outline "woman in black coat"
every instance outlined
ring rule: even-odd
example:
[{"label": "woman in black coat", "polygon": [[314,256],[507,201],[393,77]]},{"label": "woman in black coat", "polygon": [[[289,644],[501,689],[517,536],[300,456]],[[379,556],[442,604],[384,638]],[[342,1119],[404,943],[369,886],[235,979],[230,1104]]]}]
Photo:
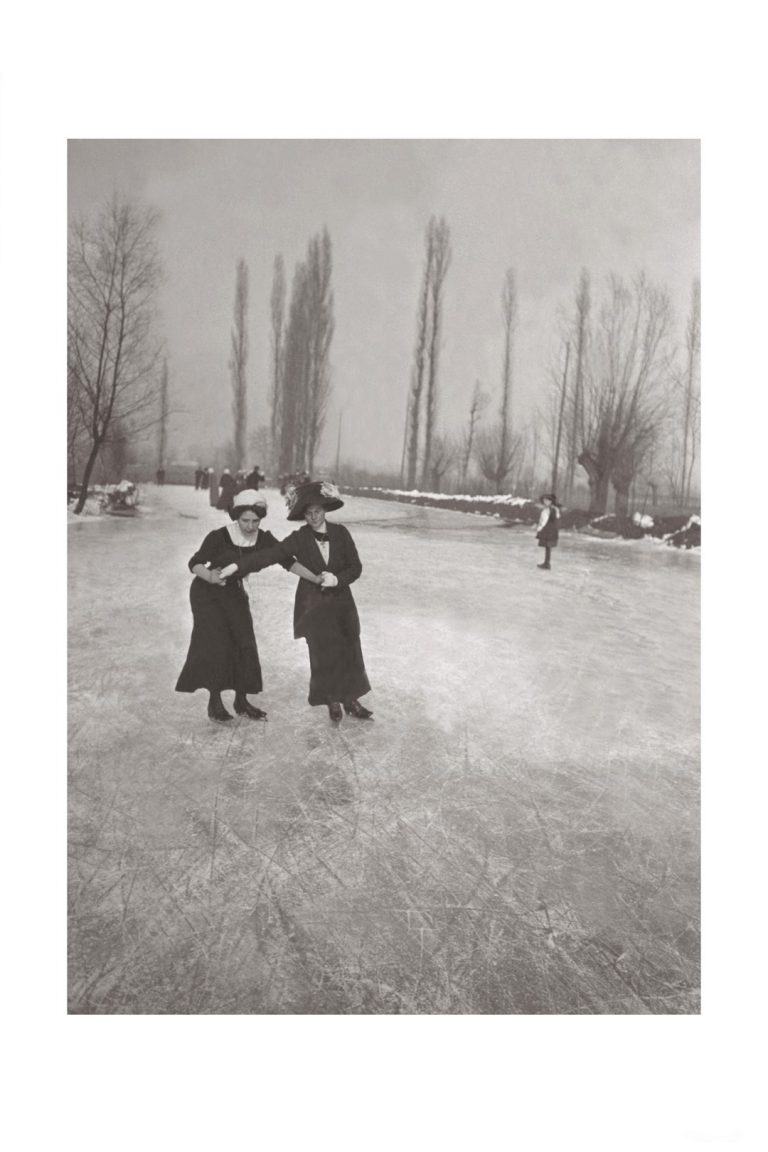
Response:
[{"label": "woman in black coat", "polygon": [[309,482],[288,490],[286,497],[291,521],[305,520],[305,525],[289,535],[276,548],[253,554],[238,561],[235,569],[239,576],[276,563],[287,564],[292,560],[311,572],[316,581],[300,580],[297,587],[294,608],[294,637],[306,639],[310,662],[309,704],[314,706],[327,705],[332,721],[342,720],[342,704],[348,714],[361,719],[370,719],[373,713],[359,702],[359,697],[370,691],[360,641],[360,622],[350,586],[361,575],[362,567],[352,536],[345,526],[325,521],[325,513],[344,506],[336,486],[328,482]]},{"label": "woman in black coat", "polygon": [[[176,692],[193,692],[201,688],[209,691],[208,717],[221,723],[233,719],[221,700],[221,691],[235,690],[235,713],[254,719],[266,719],[266,712],[249,704],[247,695],[262,692],[262,675],[248,597],[241,578],[224,579],[219,571],[220,557],[237,556],[239,560],[275,549],[279,543],[270,532],[259,528],[260,521],[267,513],[266,501],[255,491],[245,490],[236,496],[229,512],[232,524],[209,533],[188,564],[195,577],[190,588],[193,628],[187,658],[176,685]],[[320,583],[320,577],[287,557],[282,566],[309,581]]]},{"label": "woman in black coat", "polygon": [[237,489],[237,484],[229,469],[225,467],[219,482],[219,487],[220,491],[216,506],[219,510],[228,511],[231,505]]}]

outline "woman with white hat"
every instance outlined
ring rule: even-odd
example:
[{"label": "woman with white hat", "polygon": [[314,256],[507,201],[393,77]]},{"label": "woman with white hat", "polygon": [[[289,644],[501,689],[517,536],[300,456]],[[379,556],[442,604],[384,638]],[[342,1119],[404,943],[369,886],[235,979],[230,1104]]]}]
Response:
[{"label": "woman with white hat", "polygon": [[360,621],[350,585],[361,576],[362,566],[352,537],[346,526],[326,521],[326,513],[344,506],[338,488],[328,481],[309,481],[287,489],[288,521],[305,521],[304,526],[289,535],[276,548],[253,553],[241,559],[233,570],[242,575],[276,563],[287,564],[295,562],[311,573],[298,581],[294,609],[294,638],[305,638],[308,646],[310,666],[309,704],[315,706],[327,706],[332,721],[342,720],[342,704],[347,714],[359,719],[370,719],[373,713],[359,702],[359,697],[370,691],[360,640]]},{"label": "woman with white hat", "polygon": [[[241,560],[277,546],[278,542],[269,531],[260,529],[260,522],[267,512],[267,502],[257,491],[246,489],[236,495],[229,509],[231,524],[208,533],[197,552],[190,558],[189,567],[195,577],[190,588],[193,628],[187,657],[175,689],[184,693],[206,688],[209,692],[208,717],[219,722],[228,722],[233,718],[222,702],[221,693],[225,690],[235,690],[234,709],[237,714],[254,719],[266,719],[266,713],[248,702],[247,696],[262,692],[262,675],[248,597],[240,578],[223,579],[217,566],[219,556],[233,554]],[[309,581],[320,584],[320,577],[293,560],[284,560],[283,567]]]}]

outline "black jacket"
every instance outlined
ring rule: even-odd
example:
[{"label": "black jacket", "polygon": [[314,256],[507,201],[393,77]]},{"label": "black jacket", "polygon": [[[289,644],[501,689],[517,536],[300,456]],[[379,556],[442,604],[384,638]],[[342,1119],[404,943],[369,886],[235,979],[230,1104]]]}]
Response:
[{"label": "black jacket", "polygon": [[350,586],[361,575],[362,567],[352,536],[344,525],[326,522],[326,528],[329,538],[329,559],[326,565],[311,528],[306,524],[282,540],[276,547],[258,551],[238,561],[238,571],[242,576],[279,562],[286,568],[295,560],[317,575],[326,570],[337,576],[337,587],[324,589],[304,579],[298,580],[294,608],[294,637],[307,636],[307,629],[315,613],[335,613],[347,634],[359,635],[360,627],[357,610]]}]

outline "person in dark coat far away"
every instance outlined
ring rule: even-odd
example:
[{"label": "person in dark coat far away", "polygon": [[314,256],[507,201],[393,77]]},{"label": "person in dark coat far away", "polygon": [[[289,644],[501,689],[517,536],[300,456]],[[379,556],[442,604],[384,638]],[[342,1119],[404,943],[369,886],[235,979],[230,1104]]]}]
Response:
[{"label": "person in dark coat far away", "polygon": [[216,506],[219,510],[226,511],[230,508],[234,496],[237,489],[237,485],[235,480],[231,474],[229,468],[225,468],[219,482],[220,493],[217,502]]},{"label": "person in dark coat far away", "polygon": [[539,546],[545,547],[545,558],[543,563],[537,566],[542,569],[547,570],[551,568],[551,549],[557,546],[559,533],[558,522],[560,515],[560,510],[554,493],[541,496],[539,502],[544,506],[537,525],[536,532]]},{"label": "person in dark coat far away", "polygon": [[[266,719],[266,713],[250,704],[246,695],[262,692],[262,675],[247,592],[240,578],[223,579],[217,566],[217,558],[225,553],[237,555],[240,560],[261,551],[274,550],[278,543],[269,531],[260,530],[260,522],[267,510],[266,500],[253,490],[245,490],[236,496],[229,513],[232,524],[209,533],[188,563],[195,578],[190,588],[193,628],[187,658],[176,685],[176,691],[189,693],[203,688],[209,691],[208,715],[213,721],[226,722],[233,719],[221,700],[222,691],[235,690],[234,709],[239,715],[255,719]],[[320,583],[320,577],[291,559],[283,561],[283,567],[308,581]]]},{"label": "person in dark coat far away", "polygon": [[[309,704],[315,706],[326,705],[333,722],[342,720],[342,703],[346,713],[360,719],[370,719],[373,713],[359,702],[359,697],[370,691],[360,640],[360,621],[350,585],[361,576],[362,566],[352,537],[346,526],[326,521],[326,513],[344,506],[337,487],[329,482],[309,481],[286,491],[289,521],[305,521],[304,526],[287,536],[277,547],[243,557],[232,570],[241,575],[277,563],[298,562],[320,578],[321,585],[302,579],[297,586],[294,608],[294,638],[305,638],[308,647],[310,664]],[[222,576],[229,570],[225,565]]]},{"label": "person in dark coat far away", "polygon": [[265,481],[265,476],[258,465],[255,465],[246,478],[246,486],[250,489],[258,490],[261,483]]}]

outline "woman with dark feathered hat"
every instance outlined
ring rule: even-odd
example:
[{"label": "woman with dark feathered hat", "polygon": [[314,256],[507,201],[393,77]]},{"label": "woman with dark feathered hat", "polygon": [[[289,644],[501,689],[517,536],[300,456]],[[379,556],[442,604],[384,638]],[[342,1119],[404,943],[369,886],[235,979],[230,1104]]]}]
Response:
[{"label": "woman with dark feathered hat", "polygon": [[232,571],[241,576],[275,563],[296,562],[320,579],[320,586],[305,579],[298,581],[294,607],[294,637],[306,639],[310,663],[309,704],[315,706],[326,705],[333,722],[342,720],[342,706],[349,716],[369,720],[373,713],[361,704],[359,698],[370,691],[361,647],[359,617],[350,586],[361,575],[362,567],[352,536],[346,527],[326,520],[326,514],[344,506],[338,488],[329,481],[309,481],[287,490],[288,520],[294,522],[305,520],[304,525],[284,539],[278,546],[240,559]]},{"label": "woman with dark feathered hat", "polygon": [[[234,709],[239,715],[254,719],[266,719],[266,712],[252,705],[246,697],[262,692],[262,674],[252,620],[248,594],[240,578],[223,578],[219,566],[223,555],[243,558],[273,549],[279,544],[269,531],[260,529],[260,522],[267,512],[267,502],[256,490],[244,490],[235,496],[229,510],[231,525],[210,532],[189,562],[189,568],[195,577],[190,588],[193,628],[187,657],[175,690],[189,693],[203,688],[209,691],[208,715],[213,721],[226,722],[233,718],[222,702],[221,692],[229,689],[235,692]],[[302,582],[316,580],[319,585],[320,578],[294,561],[286,560],[282,566],[303,578]]]}]

